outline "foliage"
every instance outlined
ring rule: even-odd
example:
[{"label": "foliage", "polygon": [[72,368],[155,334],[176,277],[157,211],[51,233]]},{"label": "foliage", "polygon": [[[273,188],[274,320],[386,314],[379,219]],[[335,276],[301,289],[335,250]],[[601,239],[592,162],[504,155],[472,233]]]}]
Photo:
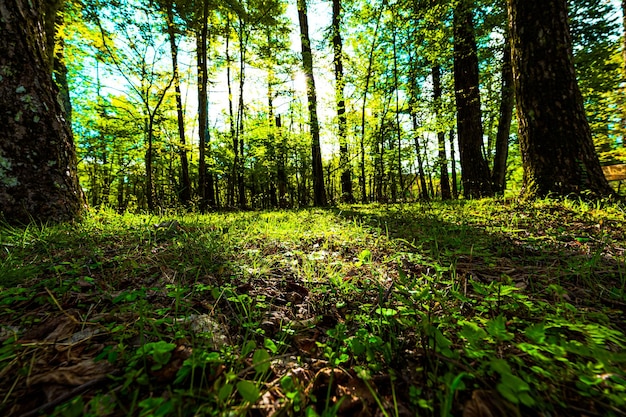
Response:
[{"label": "foliage", "polygon": [[329,211],[311,210],[199,214],[123,215],[100,209],[74,225],[11,227],[0,228],[0,305],[0,413],[17,416],[39,407],[45,415],[268,415],[280,412],[289,415],[352,415],[359,413],[390,415],[470,415],[480,409],[503,415],[559,414],[619,416],[626,403],[626,336],[622,318],[626,297],[624,207],[612,204],[546,200],[524,204],[503,200],[480,200],[463,202],[393,205],[343,206]]}]

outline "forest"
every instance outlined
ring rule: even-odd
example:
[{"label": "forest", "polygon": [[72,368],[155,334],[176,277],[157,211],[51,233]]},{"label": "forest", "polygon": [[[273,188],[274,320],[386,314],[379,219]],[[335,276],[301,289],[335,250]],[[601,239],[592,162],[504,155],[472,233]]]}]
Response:
[{"label": "forest", "polygon": [[626,0],[0,0],[0,416],[201,416],[450,416],[479,417],[626,416],[626,215],[623,184],[626,179]]},{"label": "forest", "polygon": [[[205,210],[220,208],[260,209],[317,206],[347,202],[396,202],[525,194],[529,196],[612,193],[598,166],[624,163],[624,64],[620,5],[602,0],[569,1],[569,17],[563,15],[563,28],[549,28],[557,11],[544,11],[549,20],[538,22],[529,39],[510,31],[504,0],[383,2],[335,1],[298,2],[249,0],[244,2],[114,0],[57,1],[48,5],[44,27],[52,27],[46,37],[48,58],[64,116],[71,127],[77,160],[76,176],[90,208],[111,207],[120,212],[180,208]],[[569,28],[565,52],[524,50],[522,43],[533,44],[539,35]],[[557,122],[558,114],[548,114],[561,90],[572,96],[557,105],[570,119]],[[536,118],[538,128],[527,130],[526,115],[538,114],[540,105],[545,118]],[[544,67],[542,53],[553,61],[543,73],[531,69]],[[528,85],[523,94],[515,94],[515,81]],[[576,143],[580,135],[586,144],[572,148],[557,142]],[[546,139],[546,130],[553,130],[554,144]],[[526,95],[546,92],[538,101]],[[16,186],[15,195],[27,194]],[[16,115],[30,110],[14,109]]]},{"label": "forest", "polygon": [[[341,202],[391,202],[435,198],[446,199],[475,192],[463,186],[456,133],[459,99],[455,103],[454,36],[452,9],[447,2],[416,2],[399,5],[365,2],[323,2],[312,5],[319,36],[311,42],[305,3],[289,4],[283,1],[249,1],[242,4],[205,5],[205,10],[193,2],[140,4],[131,1],[67,6],[64,15],[64,52],[69,90],[75,97],[72,121],[78,150],[80,179],[90,205],[136,210],[181,206],[259,208],[292,207]],[[504,2],[491,1],[467,11],[472,28],[465,35],[474,58],[478,77],[460,88],[479,88],[479,108],[482,136],[478,158],[489,166],[481,194],[488,195],[521,188],[521,158],[516,141],[511,76]],[[624,69],[616,10],[606,1],[578,1],[572,9],[574,58],[594,140],[602,161],[611,164],[624,160],[621,81]],[[311,51],[300,50],[299,34]]]}]

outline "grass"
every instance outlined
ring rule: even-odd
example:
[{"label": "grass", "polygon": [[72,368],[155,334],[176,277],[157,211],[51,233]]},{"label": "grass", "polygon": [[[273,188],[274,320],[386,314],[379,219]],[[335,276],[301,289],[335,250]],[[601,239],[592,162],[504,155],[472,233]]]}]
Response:
[{"label": "grass", "polygon": [[625,216],[623,207],[611,204],[545,200],[523,205],[498,199],[425,204],[346,206],[325,210],[139,216],[97,212],[76,224],[0,228],[0,414],[12,416],[154,416],[231,415],[534,416],[576,415],[622,416],[626,407],[626,323],[622,316],[626,305]]}]

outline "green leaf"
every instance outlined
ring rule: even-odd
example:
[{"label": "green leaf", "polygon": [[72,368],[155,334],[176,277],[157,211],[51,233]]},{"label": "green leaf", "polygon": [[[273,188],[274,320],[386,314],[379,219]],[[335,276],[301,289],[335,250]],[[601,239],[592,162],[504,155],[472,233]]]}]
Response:
[{"label": "green leaf", "polygon": [[220,388],[218,392],[218,397],[221,402],[225,401],[229,398],[233,391],[234,387],[232,384],[227,383],[220,387]]},{"label": "green leaf", "polygon": [[254,350],[257,346],[255,341],[251,340],[250,340],[243,345],[242,350],[242,355],[245,356],[246,356]]},{"label": "green leaf", "polygon": [[267,339],[267,337],[264,342],[264,347],[269,350],[272,354],[276,354],[278,350],[278,349],[277,345],[271,339]]},{"label": "green leaf", "polygon": [[372,258],[372,254],[370,250],[366,249],[362,250],[364,251],[361,251],[358,257],[361,264],[368,264],[370,263]]},{"label": "green leaf", "polygon": [[475,345],[482,342],[488,334],[480,326],[475,323],[469,322],[465,322],[462,329],[458,334],[462,337],[468,340],[471,345]]},{"label": "green leaf", "polygon": [[504,317],[501,315],[493,319],[488,321],[486,325],[486,329],[489,334],[499,341],[507,341],[513,339],[513,335],[506,330],[506,325]]},{"label": "green leaf", "polygon": [[539,323],[528,327],[524,330],[524,334],[531,340],[536,343],[544,343],[545,339],[545,327],[544,323]]},{"label": "green leaf", "polygon": [[258,399],[260,395],[260,391],[259,390],[254,383],[246,380],[240,380],[236,385],[237,391],[245,401],[247,401],[251,403],[255,403]]},{"label": "green leaf", "polygon": [[502,359],[494,359],[490,361],[490,365],[491,369],[501,375],[506,374],[510,374],[511,370],[510,366],[506,360]]},{"label": "green leaf", "polygon": [[268,352],[264,349],[257,349],[253,355],[253,364],[256,372],[261,373],[267,372],[269,369],[271,364],[270,361],[270,356]]},{"label": "green leaf", "polygon": [[374,311],[378,314],[383,316],[384,317],[391,317],[397,314],[397,310],[389,308],[378,308]]}]

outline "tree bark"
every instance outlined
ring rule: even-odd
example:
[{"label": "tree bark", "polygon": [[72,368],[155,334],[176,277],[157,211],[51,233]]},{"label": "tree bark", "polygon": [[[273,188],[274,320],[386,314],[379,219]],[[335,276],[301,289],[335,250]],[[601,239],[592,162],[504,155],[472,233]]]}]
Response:
[{"label": "tree bark", "polygon": [[455,129],[451,128],[449,133],[450,155],[451,166],[452,198],[457,199],[459,195],[458,190],[457,171],[456,167],[455,150],[455,139],[454,130]]},{"label": "tree bark", "polygon": [[595,150],[589,125],[585,115],[582,96],[576,80],[568,22],[567,0],[507,0],[512,48],[513,72],[519,124],[519,137],[524,173],[523,197],[534,198],[555,194],[560,196],[588,194],[599,197],[612,194],[612,190],[604,176]]},{"label": "tree bark", "polygon": [[0,211],[7,222],[14,223],[26,223],[30,221],[63,221],[75,218],[83,211],[86,205],[83,193],[79,185],[76,164],[76,157],[72,135],[60,103],[56,100],[58,92],[53,83],[49,48],[46,43],[46,34],[42,31],[44,20],[42,0],[5,0],[0,5],[0,135]]},{"label": "tree bark", "polygon": [[[626,0],[622,0],[622,75],[623,79],[626,79]],[[626,103],[622,102],[622,146],[626,148]],[[622,100],[626,101],[626,86],[622,90]]]},{"label": "tree bark", "polygon": [[239,92],[237,114],[237,124],[236,135],[238,139],[239,148],[238,153],[239,154],[238,163],[236,167],[237,173],[238,202],[239,208],[245,208],[247,204],[246,199],[245,187],[244,164],[245,160],[244,153],[245,149],[244,144],[244,118],[245,114],[244,99],[245,70],[246,64],[246,56],[247,42],[249,34],[244,28],[245,22],[240,15],[238,28],[239,46],[239,64],[240,68],[239,87]]},{"label": "tree bark", "polygon": [[344,91],[345,84],[343,70],[343,45],[341,35],[341,0],[332,0],[333,11],[332,24],[332,39],[334,55],[334,64],[336,87],[336,99],[338,123],[338,132],[341,175],[341,186],[342,192],[341,201],[353,204],[354,200],[352,185],[352,172],[349,159],[347,136],[347,121]]},{"label": "tree bark", "polygon": [[208,199],[206,185],[207,170],[206,163],[206,138],[208,127],[208,101],[207,97],[208,75],[206,59],[207,24],[205,15],[200,31],[196,34],[197,52],[198,101],[198,123],[199,145],[199,158],[198,162],[199,166],[198,187],[198,194],[200,201],[200,210],[205,212],[208,207]]},{"label": "tree bark", "polygon": [[460,0],[454,10],[454,71],[457,114],[457,125],[462,176],[463,192],[465,198],[473,198],[484,197],[493,195],[488,164],[482,152],[483,142],[483,131],[481,117],[478,61],[473,22],[473,0]]},{"label": "tree bark", "polygon": [[504,193],[506,186],[506,173],[508,154],[510,131],[514,104],[513,75],[511,64],[511,50],[509,38],[506,36],[503,55],[502,74],[501,99],[499,113],[499,119],[496,138],[494,164],[493,168],[492,177],[493,189],[496,194],[500,194]]},{"label": "tree bark", "polygon": [[310,128],[312,139],[311,149],[312,151],[312,167],[313,179],[314,201],[314,206],[325,206],[327,202],[325,193],[323,168],[321,156],[320,134],[318,117],[317,112],[317,99],[315,83],[313,71],[313,65],[309,34],[308,20],[306,0],[297,0],[297,5],[300,27],[303,69],[306,78],[307,90],[308,107],[310,119]]},{"label": "tree bark", "polygon": [[432,68],[433,94],[434,103],[437,120],[438,154],[438,163],[440,170],[440,178],[441,196],[442,200],[447,200],[451,199],[451,194],[446,151],[445,146],[445,132],[441,126],[442,118],[442,106],[441,102],[442,98],[441,75],[441,69],[439,65],[434,65]]}]

